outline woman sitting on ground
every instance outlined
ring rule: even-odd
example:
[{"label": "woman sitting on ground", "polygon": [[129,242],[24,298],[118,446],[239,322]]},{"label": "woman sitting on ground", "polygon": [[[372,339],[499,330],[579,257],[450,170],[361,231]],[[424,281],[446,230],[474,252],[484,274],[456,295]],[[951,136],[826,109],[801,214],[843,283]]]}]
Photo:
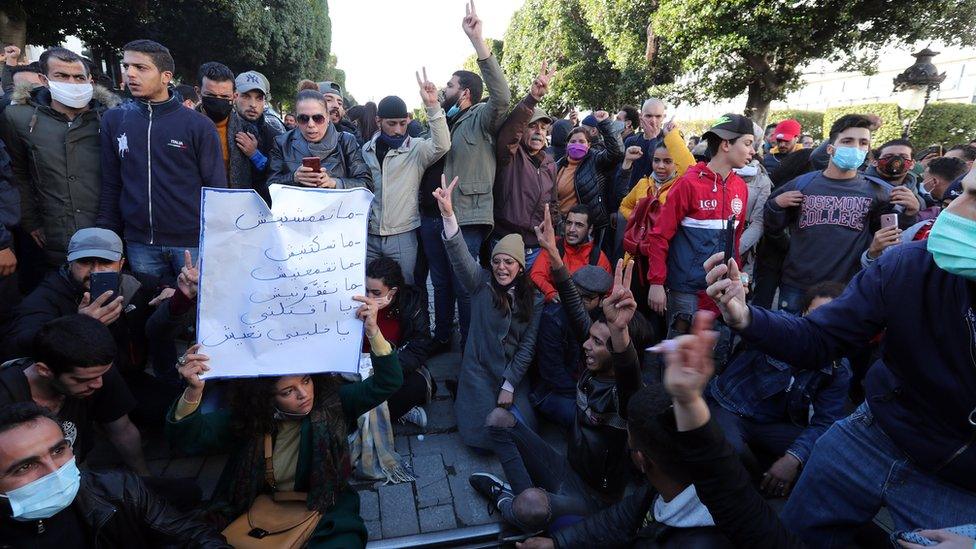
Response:
[{"label": "woman sitting on ground", "polygon": [[442,175],[442,187],[434,191],[444,224],[443,241],[454,272],[471,297],[471,314],[470,327],[459,374],[455,408],[459,432],[465,444],[488,451],[493,448],[484,425],[488,414],[498,407],[510,410],[519,419],[535,430],[535,419],[529,399],[529,383],[526,374],[534,355],[537,334],[543,308],[543,296],[536,289],[525,268],[525,248],[521,235],[514,233],[502,238],[491,252],[491,272],[482,268],[468,250],[453,210],[451,195],[457,184],[457,176],[448,187]]},{"label": "woman sitting on ground", "polygon": [[[427,427],[427,416],[424,407],[436,391],[436,385],[425,364],[432,346],[429,315],[426,299],[416,287],[406,284],[400,265],[390,257],[379,257],[366,266],[366,294],[380,302],[377,324],[383,336],[396,350],[404,379],[402,387],[389,398],[388,405],[391,419],[412,423],[421,428]],[[365,340],[363,350],[367,353],[370,349],[369,340]]]},{"label": "woman sitting on ground", "polygon": [[[170,445],[188,454],[230,453],[231,457],[223,471],[214,494],[211,515],[221,528],[248,510],[259,494],[274,492],[307,492],[307,509],[320,511],[321,517],[307,545],[311,547],[364,547],[368,533],[360,515],[358,494],[347,484],[351,469],[347,436],[356,428],[357,418],[388,399],[401,386],[402,376],[396,353],[381,333],[376,321],[379,304],[374,298],[356,297],[362,304],[356,315],[363,320],[372,351],[373,375],[360,382],[344,384],[336,375],[296,375],[236,380],[230,407],[205,414],[198,410],[205,383],[199,376],[210,369],[207,356],[199,354],[199,345],[192,347],[181,362],[180,374],[189,385],[168,414],[166,432]],[[274,487],[266,481],[264,447],[265,437],[270,434],[273,440],[272,454]]]}]

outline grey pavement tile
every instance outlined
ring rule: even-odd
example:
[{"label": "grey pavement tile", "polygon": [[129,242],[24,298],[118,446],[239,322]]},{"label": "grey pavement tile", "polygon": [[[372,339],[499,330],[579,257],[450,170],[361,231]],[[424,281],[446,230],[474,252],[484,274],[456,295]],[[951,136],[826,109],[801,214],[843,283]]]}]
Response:
[{"label": "grey pavement tile", "polygon": [[462,442],[458,433],[453,433],[425,435],[424,440],[420,440],[415,436],[410,437],[410,441],[411,455],[415,456],[440,454],[446,466],[450,466],[455,463],[458,453],[466,450]]},{"label": "grey pavement tile", "polygon": [[468,476],[475,471],[458,471],[453,474],[449,474],[448,478],[454,500],[454,506],[455,512],[462,526],[471,526],[491,523],[500,521],[500,513],[489,515],[487,502],[475,492],[468,482]]},{"label": "grey pavement tile", "polygon": [[414,457],[413,466],[416,477],[415,483],[417,495],[417,506],[423,516],[423,509],[436,506],[452,504],[452,497],[447,477],[446,468],[439,454]]},{"label": "grey pavement tile", "polygon": [[452,529],[457,528],[457,523],[452,505],[442,505],[438,506],[419,510],[420,529],[424,533]]},{"label": "grey pavement tile", "polygon": [[411,535],[419,533],[419,526],[414,498],[413,487],[411,483],[403,483],[383,486],[379,488],[379,497],[381,517],[381,528],[383,538]]},{"label": "grey pavement tile", "polygon": [[378,521],[366,521],[365,524],[368,534],[368,540],[371,541],[383,539],[383,536],[381,527],[381,523],[377,520]]},{"label": "grey pavement tile", "polygon": [[409,441],[407,436],[395,436],[395,451],[403,457],[409,456],[410,452]]},{"label": "grey pavement tile", "polygon": [[364,521],[378,521],[380,517],[379,500],[377,492],[370,490],[359,490],[360,504],[360,513]]},{"label": "grey pavement tile", "polygon": [[[457,379],[459,370],[461,357],[459,352],[450,352],[437,355],[428,359],[427,366],[435,380],[441,381],[445,379]],[[447,394],[445,389],[439,383],[438,394]],[[441,393],[443,389],[445,392]]]}]

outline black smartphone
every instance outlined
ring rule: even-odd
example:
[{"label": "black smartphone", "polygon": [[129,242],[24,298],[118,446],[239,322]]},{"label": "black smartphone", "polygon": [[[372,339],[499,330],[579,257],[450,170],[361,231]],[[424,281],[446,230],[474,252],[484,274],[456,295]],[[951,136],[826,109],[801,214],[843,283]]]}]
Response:
[{"label": "black smartphone", "polygon": [[[105,292],[111,292],[118,295],[120,283],[120,274],[117,272],[106,271],[104,272],[92,272],[89,277],[90,287],[89,291],[92,303]],[[115,294],[106,300],[114,299]]]},{"label": "black smartphone", "polygon": [[724,262],[727,263],[729,259],[734,258],[735,220],[736,222],[735,216],[731,216],[726,222],[725,233],[725,246],[724,255],[725,253]]}]

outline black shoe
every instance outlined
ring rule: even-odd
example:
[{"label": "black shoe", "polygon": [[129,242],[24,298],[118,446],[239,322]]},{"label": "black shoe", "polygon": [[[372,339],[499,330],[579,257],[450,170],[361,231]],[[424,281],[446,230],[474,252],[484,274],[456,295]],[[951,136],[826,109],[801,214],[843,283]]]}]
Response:
[{"label": "black shoe", "polygon": [[514,499],[514,495],[510,485],[504,482],[495,475],[488,473],[474,473],[469,478],[469,482],[475,490],[489,501],[489,513],[498,507],[498,503],[503,499],[507,498]]}]

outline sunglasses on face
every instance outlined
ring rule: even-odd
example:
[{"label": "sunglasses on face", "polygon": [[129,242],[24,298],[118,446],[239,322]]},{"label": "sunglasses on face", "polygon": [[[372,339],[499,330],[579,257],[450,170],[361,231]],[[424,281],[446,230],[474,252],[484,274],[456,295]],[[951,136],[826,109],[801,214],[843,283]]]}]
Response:
[{"label": "sunglasses on face", "polygon": [[304,114],[300,114],[295,117],[296,123],[303,125],[307,125],[310,120],[315,122],[317,124],[323,124],[326,120],[325,115],[321,114],[316,114],[311,116]]}]

